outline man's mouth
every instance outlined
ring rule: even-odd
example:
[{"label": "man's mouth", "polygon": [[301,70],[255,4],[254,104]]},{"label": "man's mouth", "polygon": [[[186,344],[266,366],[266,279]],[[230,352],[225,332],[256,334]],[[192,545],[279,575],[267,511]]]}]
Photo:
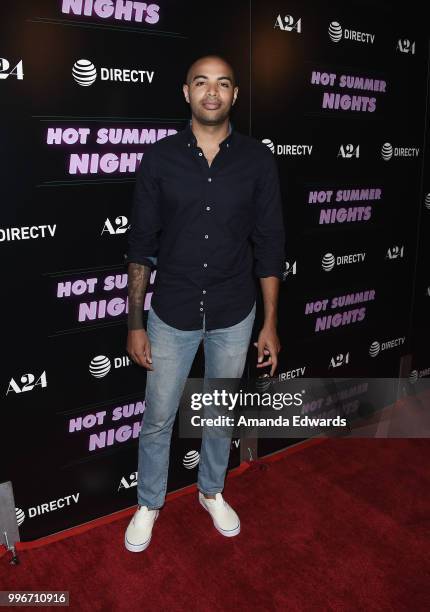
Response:
[{"label": "man's mouth", "polygon": [[222,105],[220,103],[216,102],[212,102],[206,101],[208,102],[203,102],[203,106],[208,109],[213,109],[213,110],[218,108]]}]

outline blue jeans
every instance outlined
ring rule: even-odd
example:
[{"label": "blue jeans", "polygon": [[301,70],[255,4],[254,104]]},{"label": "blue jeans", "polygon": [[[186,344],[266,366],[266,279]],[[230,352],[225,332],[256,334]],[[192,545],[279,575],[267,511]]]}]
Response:
[{"label": "blue jeans", "polygon": [[[216,378],[241,378],[244,368],[256,311],[256,302],[245,319],[233,326],[209,331],[205,330],[205,317],[203,317],[203,329],[189,331],[179,330],[164,323],[151,307],[148,313],[147,332],[151,345],[153,371],[147,370],[145,406],[139,439],[138,462],[138,483],[137,490],[138,504],[146,506],[150,509],[160,508],[164,503],[166,493],[172,431],[180,400],[200,342],[203,340],[205,360],[205,379]],[[203,431],[197,486],[202,493],[213,494],[222,491],[230,453],[231,439],[225,436],[216,438],[208,436]]]}]

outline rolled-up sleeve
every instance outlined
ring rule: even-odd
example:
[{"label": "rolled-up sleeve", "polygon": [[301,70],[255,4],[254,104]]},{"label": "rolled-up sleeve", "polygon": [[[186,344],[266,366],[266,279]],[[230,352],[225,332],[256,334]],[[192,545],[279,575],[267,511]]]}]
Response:
[{"label": "rolled-up sleeve", "polygon": [[159,186],[154,174],[154,161],[151,152],[146,152],[143,157],[137,173],[132,205],[131,220],[131,225],[128,236],[128,249],[125,257],[127,263],[138,263],[154,269],[157,262],[157,256],[159,244],[159,233],[161,229],[161,223],[159,195]]},{"label": "rolled-up sleeve", "polygon": [[283,281],[283,271],[285,259],[285,234],[282,201],[281,197],[278,166],[272,154],[265,155],[265,160],[261,167],[261,171],[256,192],[255,211],[256,215],[254,228],[251,234],[251,240],[254,247],[255,273],[258,278],[274,276]]}]

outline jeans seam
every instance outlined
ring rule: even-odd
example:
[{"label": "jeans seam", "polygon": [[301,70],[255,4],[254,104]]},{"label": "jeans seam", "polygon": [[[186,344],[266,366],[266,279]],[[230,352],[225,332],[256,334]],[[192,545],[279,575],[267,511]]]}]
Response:
[{"label": "jeans seam", "polygon": [[162,488],[162,492],[163,500],[165,499],[167,490],[168,474],[169,465],[170,459],[170,453],[167,454],[167,459],[166,464],[164,470],[164,478]]}]

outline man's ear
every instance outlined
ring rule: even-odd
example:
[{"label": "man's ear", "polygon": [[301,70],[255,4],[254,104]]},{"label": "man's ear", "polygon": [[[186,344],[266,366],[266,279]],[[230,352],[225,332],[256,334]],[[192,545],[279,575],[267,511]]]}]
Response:
[{"label": "man's ear", "polygon": [[183,91],[185,99],[187,103],[190,103],[189,98],[189,88],[187,84],[183,84]]},{"label": "man's ear", "polygon": [[235,87],[234,92],[233,100],[232,105],[236,102],[237,97],[239,89],[238,87]]}]

